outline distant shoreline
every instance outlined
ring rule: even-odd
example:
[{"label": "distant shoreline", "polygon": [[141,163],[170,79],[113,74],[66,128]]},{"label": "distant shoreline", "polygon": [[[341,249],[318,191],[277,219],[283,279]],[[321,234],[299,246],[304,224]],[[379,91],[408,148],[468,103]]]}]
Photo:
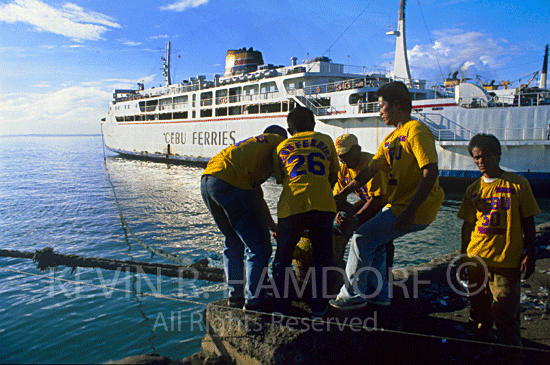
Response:
[{"label": "distant shoreline", "polygon": [[0,135],[0,138],[19,137],[101,137],[101,134],[15,134],[11,135]]}]

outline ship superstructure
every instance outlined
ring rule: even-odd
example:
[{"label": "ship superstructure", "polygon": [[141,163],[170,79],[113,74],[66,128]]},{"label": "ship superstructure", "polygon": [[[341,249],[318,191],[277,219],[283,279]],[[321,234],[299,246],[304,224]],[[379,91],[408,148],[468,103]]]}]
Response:
[{"label": "ship superstructure", "polygon": [[308,58],[299,63],[292,57],[290,66],[266,65],[260,52],[251,48],[227,51],[225,75],[216,75],[210,80],[205,76],[192,77],[180,83],[172,84],[169,78],[169,52],[165,59],[166,86],[145,89],[142,84],[137,90],[115,90],[107,115],[102,124],[105,143],[108,148],[123,155],[162,160],[206,162],[226,146],[262,132],[270,124],[286,125],[286,114],[298,104],[313,110],[317,120],[316,129],[335,138],[344,133],[356,134],[363,149],[375,153],[383,138],[392,130],[379,119],[376,91],[380,86],[393,80],[400,80],[407,84],[413,97],[413,117],[427,124],[435,135],[438,153],[440,173],[442,177],[471,179],[479,174],[466,148],[469,139],[478,132],[495,134],[503,145],[502,167],[506,170],[522,174],[536,184],[547,184],[550,179],[550,91],[545,87],[494,88],[490,89],[457,79],[439,87],[428,87],[426,81],[412,79],[409,72],[404,35],[405,1],[401,0],[397,31],[388,33],[397,37],[395,71],[391,73],[381,68],[366,72],[366,68],[335,63],[327,57]]}]

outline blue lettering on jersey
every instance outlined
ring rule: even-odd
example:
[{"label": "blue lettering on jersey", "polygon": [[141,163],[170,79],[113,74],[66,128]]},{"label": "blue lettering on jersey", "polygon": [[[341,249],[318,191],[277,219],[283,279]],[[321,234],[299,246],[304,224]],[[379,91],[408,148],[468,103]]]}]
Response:
[{"label": "blue lettering on jersey", "polygon": [[[298,140],[290,144],[290,143],[285,146],[278,152],[281,157],[281,161],[285,164],[290,163],[287,157],[291,151],[294,151],[301,148],[306,148],[313,147],[321,150],[324,155],[328,159],[330,159],[330,151],[329,147],[325,145],[323,141],[318,141],[314,139],[306,139]],[[295,159],[291,159],[292,161]]]}]

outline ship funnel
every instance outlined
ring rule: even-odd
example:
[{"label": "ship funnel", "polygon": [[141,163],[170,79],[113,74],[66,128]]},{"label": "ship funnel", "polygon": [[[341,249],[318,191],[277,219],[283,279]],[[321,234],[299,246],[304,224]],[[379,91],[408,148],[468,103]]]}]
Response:
[{"label": "ship funnel", "polygon": [[247,50],[244,48],[239,50],[228,50],[226,59],[226,63],[224,77],[230,77],[235,75],[239,75],[251,72],[257,71],[259,65],[264,65],[262,54],[260,51],[256,51],[251,48]]},{"label": "ship funnel", "polygon": [[411,79],[410,71],[409,67],[406,47],[405,32],[405,12],[406,0],[400,0],[399,18],[398,23],[398,30],[386,33],[390,35],[394,35],[397,37],[396,44],[395,56],[394,65],[394,75],[396,78],[403,79],[406,83],[410,83]]},{"label": "ship funnel", "polygon": [[545,52],[545,54],[543,64],[541,77],[539,87],[543,89],[546,89],[547,85],[547,75],[548,59],[549,45],[546,45]]}]

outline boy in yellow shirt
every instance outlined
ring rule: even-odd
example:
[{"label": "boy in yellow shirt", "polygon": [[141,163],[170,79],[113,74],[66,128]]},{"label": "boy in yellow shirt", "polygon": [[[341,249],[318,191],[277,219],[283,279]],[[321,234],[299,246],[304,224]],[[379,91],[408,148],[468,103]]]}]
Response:
[{"label": "boy in yellow shirt", "polygon": [[[494,135],[478,134],[469,141],[468,150],[478,168],[484,175],[467,188],[458,215],[463,220],[461,253],[468,256],[468,277],[471,308],[469,321],[477,335],[483,340],[490,338],[494,320],[496,324],[498,339],[502,344],[521,347],[520,322],[520,276],[522,271],[526,280],[535,270],[535,229],[534,216],[540,212],[529,183],[525,178],[513,173],[503,171],[499,166],[501,151],[500,143]],[[502,349],[508,363],[523,363],[521,351],[510,349]]]},{"label": "boy in yellow shirt", "polygon": [[291,283],[289,279],[294,276],[291,265],[294,250],[304,231],[308,229],[313,248],[312,297],[311,304],[312,318],[322,317],[328,308],[328,299],[325,295],[331,283],[330,275],[327,283],[323,283],[323,278],[328,276],[325,269],[333,266],[332,230],[336,209],[336,203],[333,197],[332,190],[337,178],[339,166],[333,140],[327,135],[314,131],[315,122],[313,113],[308,108],[298,107],[289,112],[287,118],[288,132],[293,136],[279,144],[273,156],[276,181],[283,184],[283,188],[278,205],[277,248],[273,264],[274,296],[274,311],[287,315],[290,305],[289,291]]},{"label": "boy in yellow shirt", "polygon": [[[356,229],[373,217],[386,205],[387,201],[386,194],[387,178],[383,173],[379,172],[366,184],[354,192],[361,199],[354,203],[351,211],[342,207],[338,207],[339,211],[336,218],[336,226],[342,234],[334,241],[335,262],[340,267],[344,267],[345,263],[343,259],[348,240]],[[352,134],[345,134],[338,137],[335,141],[335,145],[340,163],[340,170],[338,174],[338,180],[334,187],[333,194],[336,195],[350,182],[354,179],[359,172],[368,165],[374,156],[373,154],[362,151],[356,136]],[[390,241],[386,246],[388,272],[390,272],[393,261],[393,241]]]},{"label": "boy in yellow shirt", "polygon": [[[268,227],[274,229],[275,225],[263,196],[261,185],[273,174],[273,163],[272,154],[277,145],[287,137],[285,129],[279,126],[274,125],[267,128],[263,134],[239,142],[224,149],[210,160],[201,178],[201,194],[219,229],[225,236],[223,253],[225,274],[229,288],[229,305],[252,310],[263,310],[268,302],[263,284],[267,277],[267,269],[272,250]],[[242,260],[246,252],[246,267]]]}]

